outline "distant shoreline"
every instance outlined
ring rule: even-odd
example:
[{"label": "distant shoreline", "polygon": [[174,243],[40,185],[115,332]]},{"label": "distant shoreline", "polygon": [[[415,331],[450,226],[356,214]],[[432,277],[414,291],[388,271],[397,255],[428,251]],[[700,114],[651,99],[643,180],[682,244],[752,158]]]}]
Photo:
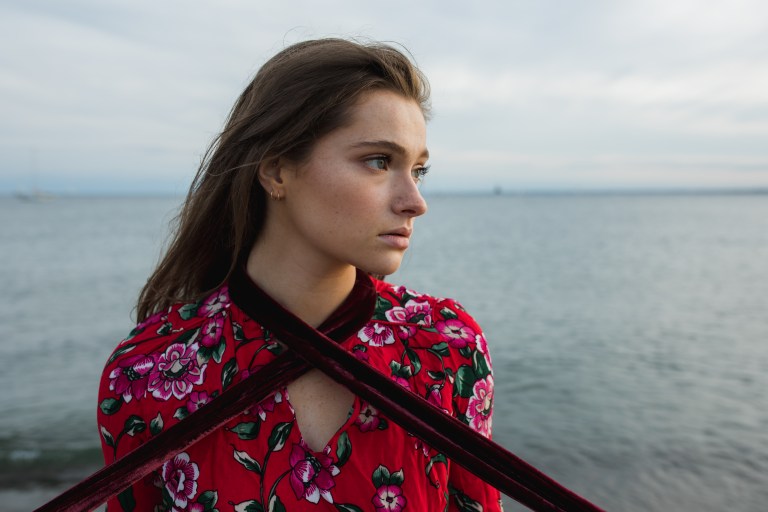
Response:
[{"label": "distant shoreline", "polygon": [[[454,190],[424,190],[424,196],[429,197],[495,197],[560,196],[679,196],[768,195],[768,187],[753,188],[652,188],[580,189],[503,189],[458,191]],[[180,201],[184,199],[184,195],[169,193],[111,192],[111,191],[87,193],[59,193],[55,191],[51,191],[50,201],[62,199],[175,199]],[[15,191],[0,192],[0,198],[19,200]]]}]

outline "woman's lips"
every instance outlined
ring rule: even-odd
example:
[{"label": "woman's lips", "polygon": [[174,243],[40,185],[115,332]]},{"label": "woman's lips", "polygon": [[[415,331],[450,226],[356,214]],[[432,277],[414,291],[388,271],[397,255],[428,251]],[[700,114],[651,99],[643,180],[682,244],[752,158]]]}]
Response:
[{"label": "woman's lips", "polygon": [[379,235],[379,238],[386,243],[386,244],[398,249],[407,249],[409,246],[409,240],[412,230],[405,228],[399,228]]}]

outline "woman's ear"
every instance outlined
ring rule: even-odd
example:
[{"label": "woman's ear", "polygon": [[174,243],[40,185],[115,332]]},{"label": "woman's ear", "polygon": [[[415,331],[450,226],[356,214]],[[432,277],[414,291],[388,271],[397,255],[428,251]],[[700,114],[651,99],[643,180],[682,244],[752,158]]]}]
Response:
[{"label": "woman's ear", "polygon": [[262,161],[258,169],[258,177],[261,184],[265,191],[273,197],[278,196],[286,196],[283,189],[284,183],[283,174],[285,170],[283,165],[284,159],[277,157],[265,157]]}]

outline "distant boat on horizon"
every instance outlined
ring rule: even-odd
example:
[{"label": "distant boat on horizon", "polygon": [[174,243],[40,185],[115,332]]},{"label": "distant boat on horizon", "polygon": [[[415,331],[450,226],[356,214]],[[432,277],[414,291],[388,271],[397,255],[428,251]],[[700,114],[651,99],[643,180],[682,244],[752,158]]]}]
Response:
[{"label": "distant boat on horizon", "polygon": [[56,197],[52,193],[46,192],[38,187],[38,150],[34,147],[30,149],[30,164],[28,173],[31,183],[31,187],[27,190],[18,190],[12,194],[16,199],[27,202],[47,202],[52,200]]},{"label": "distant boat on horizon", "polygon": [[28,202],[47,202],[51,201],[55,199],[55,195],[38,189],[34,189],[28,192],[18,191],[13,193],[13,197],[21,201]]}]

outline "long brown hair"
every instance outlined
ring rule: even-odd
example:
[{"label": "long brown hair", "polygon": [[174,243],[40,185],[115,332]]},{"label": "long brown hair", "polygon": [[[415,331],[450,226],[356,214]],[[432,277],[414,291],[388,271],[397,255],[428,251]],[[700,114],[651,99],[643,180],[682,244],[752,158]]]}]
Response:
[{"label": "long brown hair", "polygon": [[284,49],[263,65],[235,103],[221,132],[207,150],[176,220],[176,228],[167,251],[139,295],[137,309],[138,321],[177,302],[198,300],[226,282],[237,265],[244,261],[262,229],[265,211],[266,193],[259,182],[257,170],[266,158],[282,156],[297,161],[306,158],[319,138],[344,125],[348,118],[350,108],[363,93],[378,89],[390,90],[417,102],[426,116],[429,110],[429,87],[425,77],[403,53],[392,47],[378,43],[365,44],[341,39],[320,39],[298,43]]}]

